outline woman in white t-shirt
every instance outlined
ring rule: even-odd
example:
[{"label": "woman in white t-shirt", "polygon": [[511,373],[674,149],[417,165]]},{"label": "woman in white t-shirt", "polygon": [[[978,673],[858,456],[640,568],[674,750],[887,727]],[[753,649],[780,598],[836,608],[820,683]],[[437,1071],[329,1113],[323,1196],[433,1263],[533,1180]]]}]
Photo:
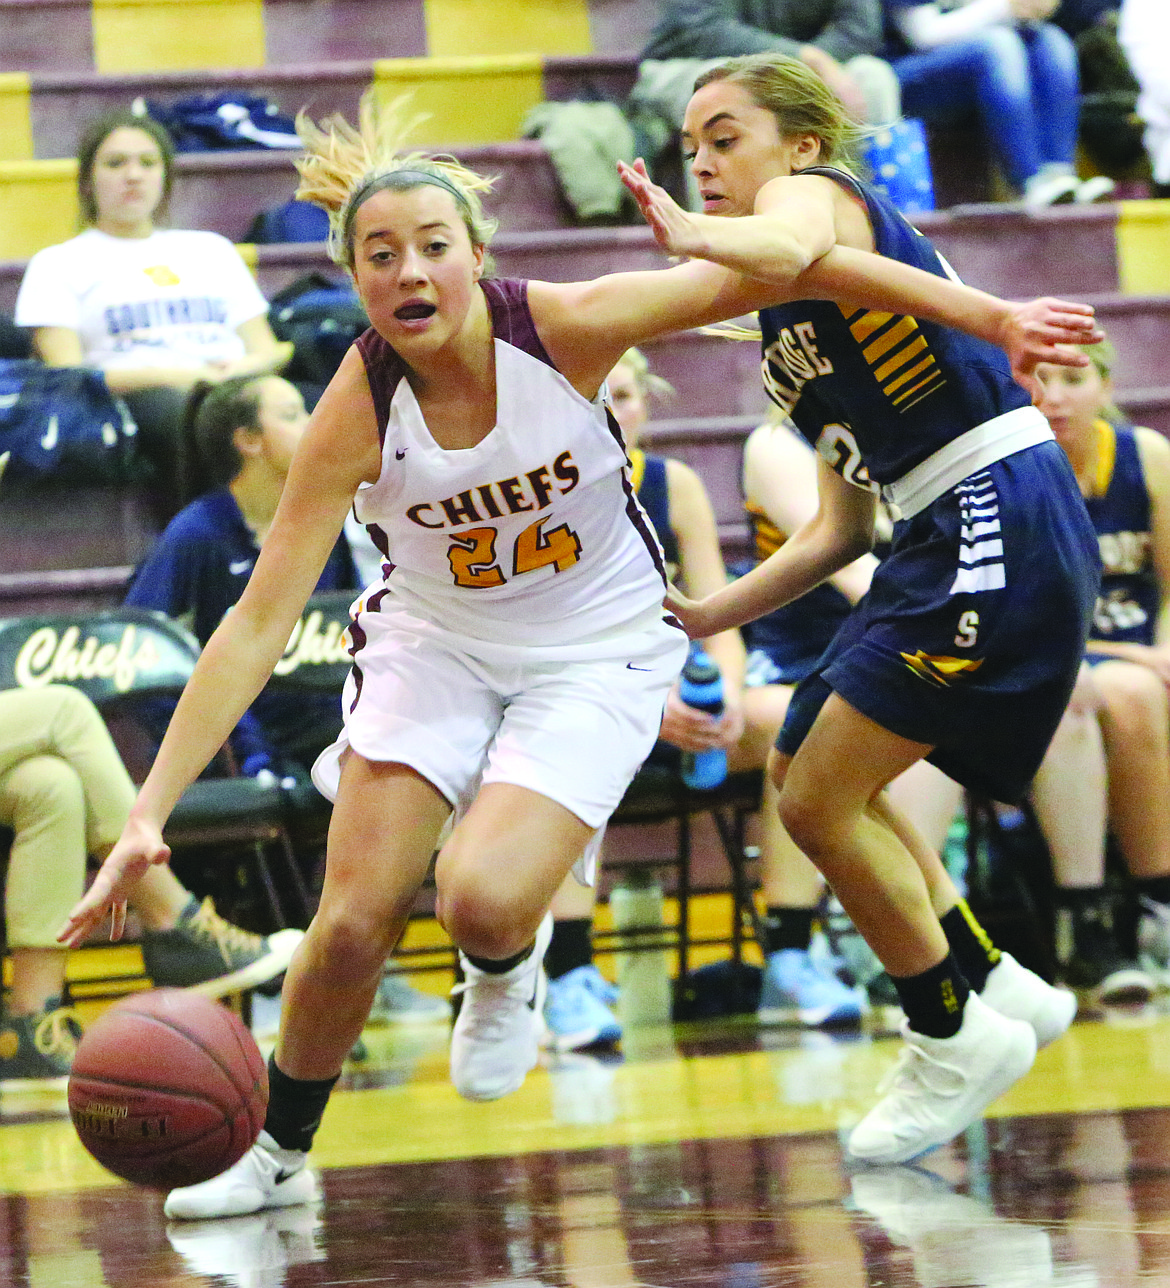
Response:
[{"label": "woman in white t-shirt", "polygon": [[37,252],[27,267],[16,304],[16,323],[32,330],[36,352],[49,366],[91,366],[103,371],[111,391],[126,399],[139,426],[143,450],[156,467],[168,512],[184,504],[191,485],[181,427],[186,396],[195,381],[220,381],[228,376],[278,371],[291,357],[291,347],[276,340],[267,321],[267,303],[235,248],[221,235],[210,232],[156,228],[155,219],[169,195],[173,176],[173,147],[165,130],[151,118],[120,110],[100,117],[87,128],[78,146],[78,186],[83,232],[68,241]]}]

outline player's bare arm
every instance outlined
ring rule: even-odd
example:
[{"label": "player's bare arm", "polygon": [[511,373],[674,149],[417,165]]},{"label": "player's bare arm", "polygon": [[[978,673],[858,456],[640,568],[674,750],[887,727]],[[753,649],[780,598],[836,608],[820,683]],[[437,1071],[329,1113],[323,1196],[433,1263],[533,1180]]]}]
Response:
[{"label": "player's bare arm", "polygon": [[210,638],[180,698],[158,754],[135,803],[123,834],[105,861],[93,886],[72,912],[58,938],[65,944],[77,943],[113,908],[113,934],[120,934],[127,895],[147,865],[168,858],[161,831],[177,799],[220,748],[270,676],[332,550],[360,482],[376,479],[381,465],[374,411],[359,354],[351,350],[316,408],[295,455],[273,523],[243,595]]},{"label": "player's bare arm", "polygon": [[876,502],[873,494],[848,483],[817,458],[818,506],[815,515],[789,538],[780,549],[748,573],[697,604],[673,592],[670,599],[692,637],[702,637],[746,623],[798,598],[872,548]]}]

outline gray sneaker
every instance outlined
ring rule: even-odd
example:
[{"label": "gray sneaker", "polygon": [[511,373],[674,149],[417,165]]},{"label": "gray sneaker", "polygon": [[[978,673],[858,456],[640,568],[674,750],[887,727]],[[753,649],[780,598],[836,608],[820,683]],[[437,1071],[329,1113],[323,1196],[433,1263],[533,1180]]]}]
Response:
[{"label": "gray sneaker", "polygon": [[286,969],[305,932],[288,928],[265,937],[241,929],[219,917],[209,897],[200,905],[193,895],[173,930],[144,932],[141,945],[145,970],[155,987],[182,988],[212,998],[267,983]]},{"label": "gray sneaker", "polygon": [[419,1024],[449,1022],[453,1016],[448,1000],[412,987],[401,973],[388,970],[381,979],[369,1017],[369,1024]]},{"label": "gray sneaker", "polygon": [[0,1023],[0,1085],[17,1087],[34,1081],[63,1084],[68,1077],[81,1030],[71,1009],[61,1006],[59,999],[53,999],[42,1011],[29,1015],[13,1017],[5,1016]]}]

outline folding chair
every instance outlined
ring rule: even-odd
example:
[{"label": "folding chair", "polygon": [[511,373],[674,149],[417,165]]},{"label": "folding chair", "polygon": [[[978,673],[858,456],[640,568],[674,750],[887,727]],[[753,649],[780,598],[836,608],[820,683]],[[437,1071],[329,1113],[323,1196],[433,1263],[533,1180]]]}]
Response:
[{"label": "folding chair", "polygon": [[[649,866],[674,867],[676,874],[675,890],[679,909],[677,931],[664,932],[661,943],[645,942],[646,947],[674,947],[678,951],[680,980],[688,975],[691,948],[700,944],[729,943],[736,966],[742,963],[745,929],[762,945],[763,935],[748,868],[756,853],[745,842],[747,819],[760,808],[763,783],[762,770],[730,774],[720,786],[710,790],[689,789],[678,772],[668,767],[647,763],[639,771],[611,819],[610,827],[675,822],[677,841],[673,858],[656,862],[606,859],[606,867],[612,870],[634,869]],[[693,824],[695,815],[710,813],[729,867],[733,910],[729,936],[696,940],[691,931],[690,900],[692,894]],[[621,936],[615,931],[594,933],[597,948],[615,947]]]}]

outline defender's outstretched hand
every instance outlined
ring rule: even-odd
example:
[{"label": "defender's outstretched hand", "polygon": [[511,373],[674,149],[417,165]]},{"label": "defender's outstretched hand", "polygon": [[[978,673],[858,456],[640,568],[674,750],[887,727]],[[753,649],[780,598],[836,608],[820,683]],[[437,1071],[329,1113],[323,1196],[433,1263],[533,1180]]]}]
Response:
[{"label": "defender's outstretched hand", "polygon": [[1035,394],[1033,373],[1039,362],[1072,367],[1088,366],[1090,359],[1075,346],[1100,342],[1105,336],[1096,323],[1091,306],[1048,297],[1012,304],[999,341],[1009,358],[1014,376],[1026,389]]},{"label": "defender's outstretched hand", "polygon": [[124,930],[128,897],[151,864],[167,862],[171,852],[163,841],[161,831],[156,825],[131,818],[127,823],[119,840],[102,865],[91,887],[71,911],[57,938],[69,948],[76,948],[104,918],[108,910],[111,914],[110,941],[120,940]]},{"label": "defender's outstretched hand", "polygon": [[662,248],[672,255],[701,256],[706,243],[699,230],[696,217],[681,208],[666,191],[650,179],[644,161],[639,157],[632,166],[620,160],[617,164],[620,177],[634,198],[643,216]]}]

